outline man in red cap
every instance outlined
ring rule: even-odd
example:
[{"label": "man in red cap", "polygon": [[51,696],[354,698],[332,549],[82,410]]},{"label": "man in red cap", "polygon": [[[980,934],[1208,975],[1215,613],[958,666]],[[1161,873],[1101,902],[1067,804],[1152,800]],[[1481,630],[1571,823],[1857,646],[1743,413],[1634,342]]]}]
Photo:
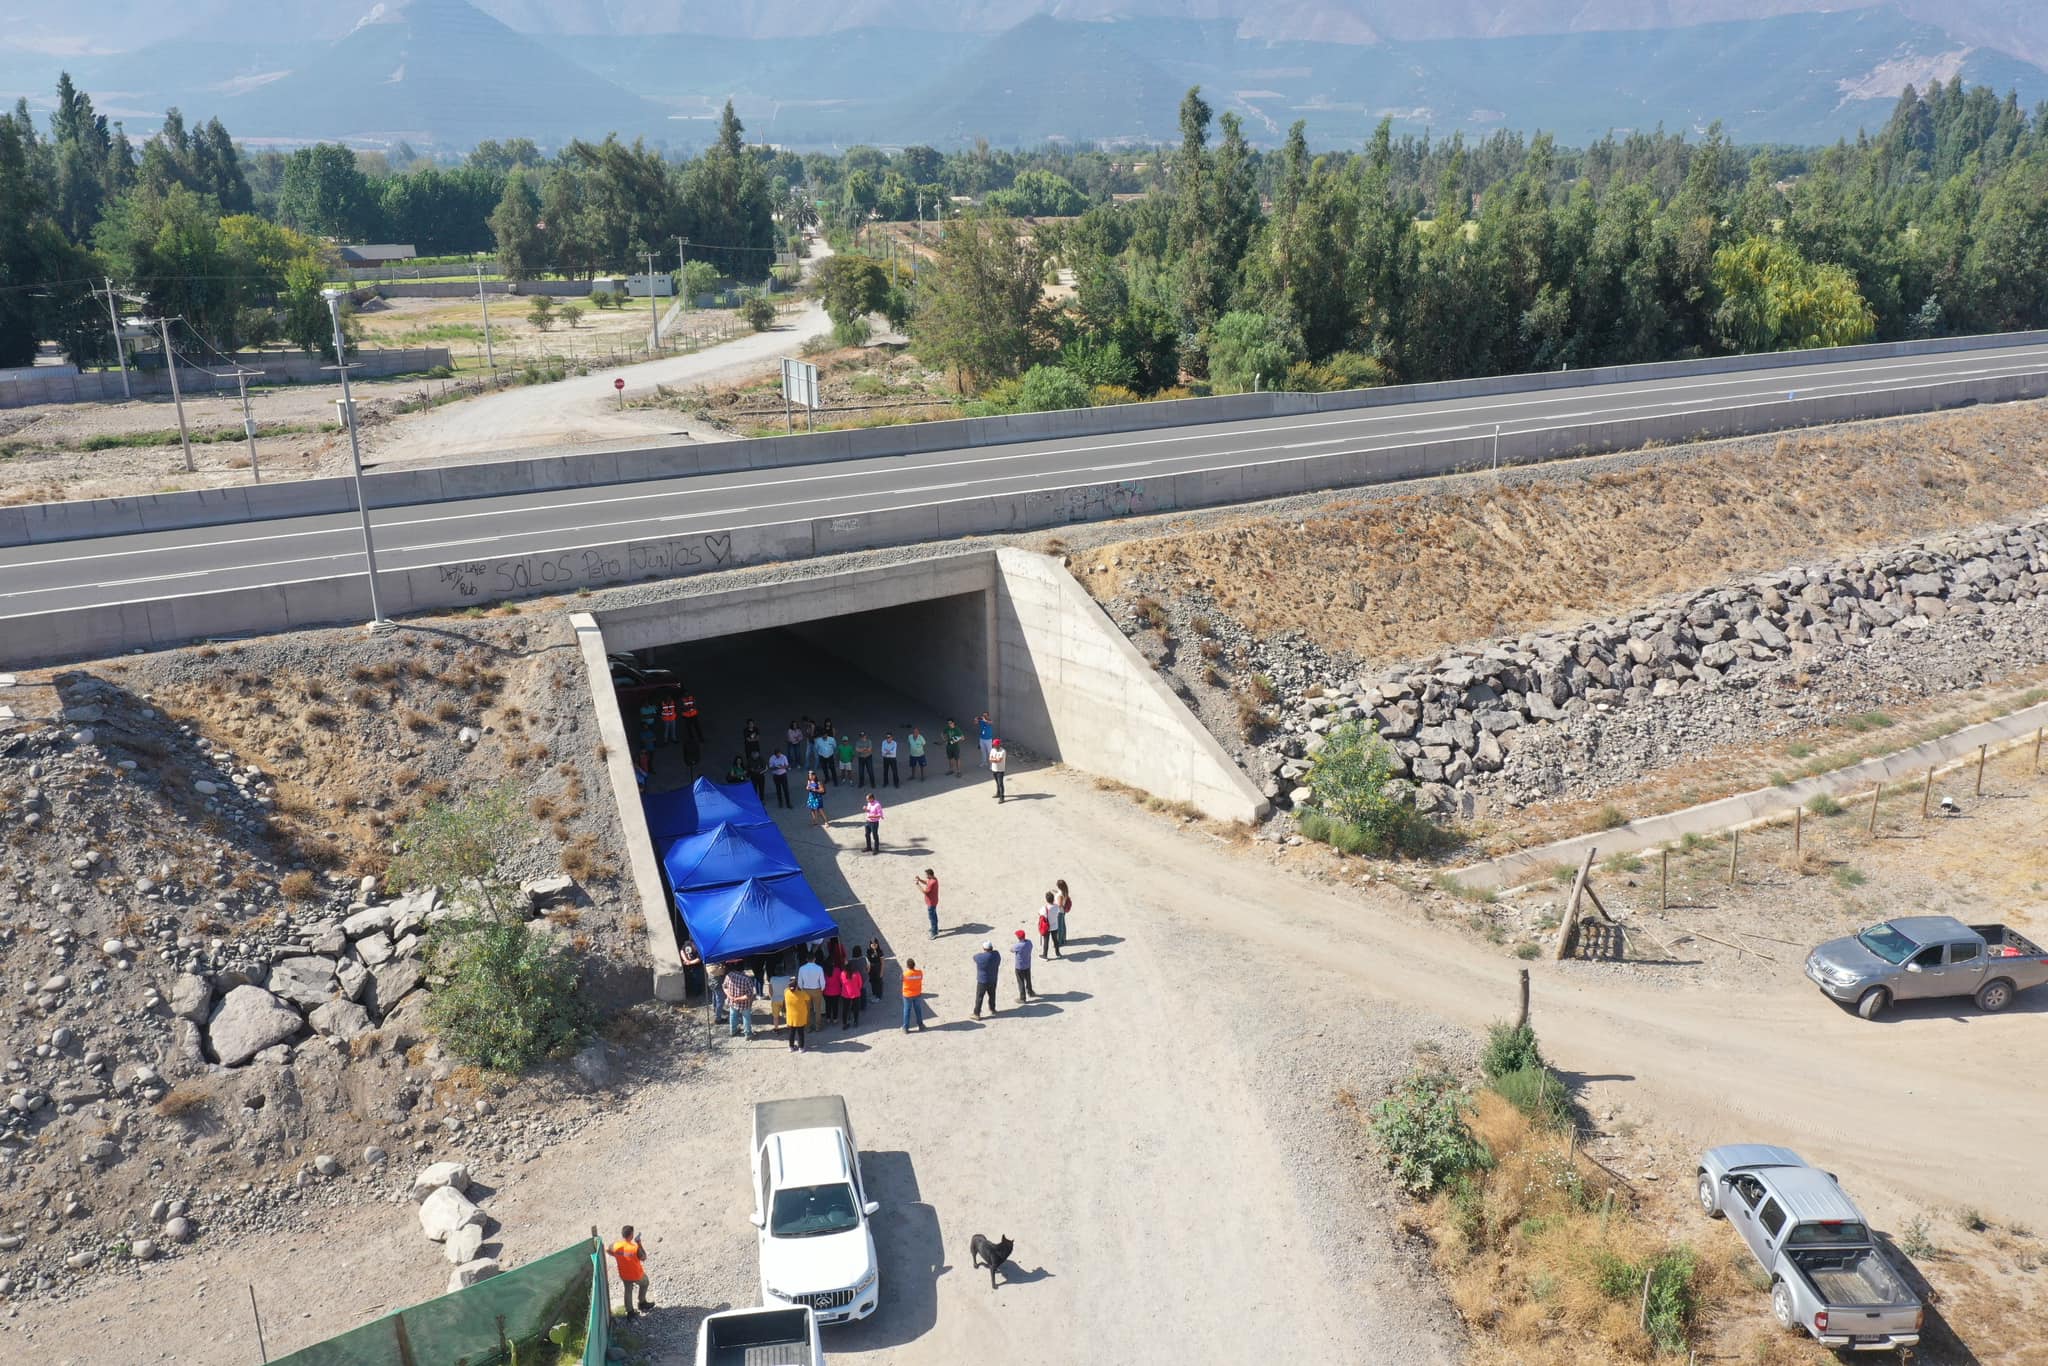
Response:
[{"label": "man in red cap", "polygon": [[1010,946],[1012,955],[1020,1005],[1029,1001],[1034,994],[1031,975],[1031,963],[1033,946],[1025,929],[1018,929],[1015,933],[1015,942]]},{"label": "man in red cap", "polygon": [[995,737],[988,752],[988,766],[994,777],[996,798],[1001,804],[1005,799],[1005,780],[1007,760],[1007,753],[1003,740],[999,737]]}]

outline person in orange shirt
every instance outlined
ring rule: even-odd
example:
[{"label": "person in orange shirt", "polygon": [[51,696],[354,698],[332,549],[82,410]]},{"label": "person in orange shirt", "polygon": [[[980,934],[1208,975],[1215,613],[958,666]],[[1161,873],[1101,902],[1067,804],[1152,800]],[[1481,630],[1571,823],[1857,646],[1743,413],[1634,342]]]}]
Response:
[{"label": "person in orange shirt", "polygon": [[926,1029],[921,999],[924,987],[924,974],[913,959],[907,959],[902,974],[903,1026],[904,1032],[910,1032],[914,1022],[917,1029],[921,1031]]},{"label": "person in orange shirt", "polygon": [[615,1261],[624,1290],[624,1311],[627,1318],[638,1316],[634,1304],[636,1286],[641,1310],[647,1309],[651,1304],[643,1262],[647,1254],[643,1243],[636,1235],[632,1225],[623,1227],[620,1238],[611,1245],[607,1252]]}]

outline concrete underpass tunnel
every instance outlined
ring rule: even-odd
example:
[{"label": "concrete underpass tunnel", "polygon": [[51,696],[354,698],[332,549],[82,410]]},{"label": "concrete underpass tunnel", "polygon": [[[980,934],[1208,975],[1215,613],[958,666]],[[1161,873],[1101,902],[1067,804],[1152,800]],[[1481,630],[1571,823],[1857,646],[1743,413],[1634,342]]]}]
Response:
[{"label": "concrete underpass tunnel", "polygon": [[[899,787],[883,793],[885,807],[916,802],[906,732],[915,723],[927,738],[927,792],[981,775],[974,719],[986,709],[1012,753],[1011,770],[1028,790],[1031,770],[1052,761],[1118,781],[1224,821],[1261,819],[1267,805],[1248,779],[1056,559],[1003,548],[708,591],[573,618],[608,752],[607,771],[621,810],[627,857],[645,913],[659,996],[679,998],[672,917],[640,806],[633,764],[640,740],[638,708],[629,696],[624,715],[605,668],[605,653],[627,651],[675,673],[697,698],[704,743],[694,775],[679,743],[656,746],[651,789],[666,790],[701,776],[723,782],[749,717],[759,726],[765,751],[785,748],[788,722],[802,716],[871,739],[878,785],[884,736],[897,740]],[[866,785],[850,774],[827,796],[827,814],[837,821],[853,816]],[[947,778],[941,729],[949,716],[961,724],[964,779]],[[830,875],[812,885],[829,906],[845,885]],[[804,767],[792,764],[792,801],[801,809]],[[843,921],[847,935],[871,933],[862,914]]]}]

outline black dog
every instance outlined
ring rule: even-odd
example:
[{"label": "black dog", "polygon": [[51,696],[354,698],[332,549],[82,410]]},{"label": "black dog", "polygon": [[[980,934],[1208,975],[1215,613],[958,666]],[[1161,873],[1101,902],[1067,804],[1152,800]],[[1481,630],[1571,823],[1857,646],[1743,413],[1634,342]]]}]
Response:
[{"label": "black dog", "polygon": [[1014,1247],[1014,1240],[1007,1236],[994,1243],[983,1235],[975,1234],[970,1241],[971,1263],[977,1267],[985,1265],[990,1273],[992,1291],[996,1286],[997,1271],[1009,1260]]}]

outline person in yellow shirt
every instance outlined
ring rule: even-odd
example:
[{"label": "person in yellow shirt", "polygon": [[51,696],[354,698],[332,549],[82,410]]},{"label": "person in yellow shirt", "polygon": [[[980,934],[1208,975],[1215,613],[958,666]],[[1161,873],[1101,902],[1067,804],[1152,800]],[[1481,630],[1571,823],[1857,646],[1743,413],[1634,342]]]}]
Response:
[{"label": "person in yellow shirt", "polygon": [[806,1028],[810,1020],[811,1008],[810,992],[793,982],[786,989],[784,995],[784,1013],[789,1033],[789,1050],[794,1051],[804,1051]]},{"label": "person in yellow shirt", "polygon": [[645,1310],[651,1305],[643,1263],[646,1253],[643,1243],[635,1233],[633,1226],[624,1226],[620,1237],[608,1249],[609,1255],[615,1260],[624,1291],[624,1311],[627,1318],[638,1316],[634,1307],[635,1291],[637,1286],[640,1309]]}]

